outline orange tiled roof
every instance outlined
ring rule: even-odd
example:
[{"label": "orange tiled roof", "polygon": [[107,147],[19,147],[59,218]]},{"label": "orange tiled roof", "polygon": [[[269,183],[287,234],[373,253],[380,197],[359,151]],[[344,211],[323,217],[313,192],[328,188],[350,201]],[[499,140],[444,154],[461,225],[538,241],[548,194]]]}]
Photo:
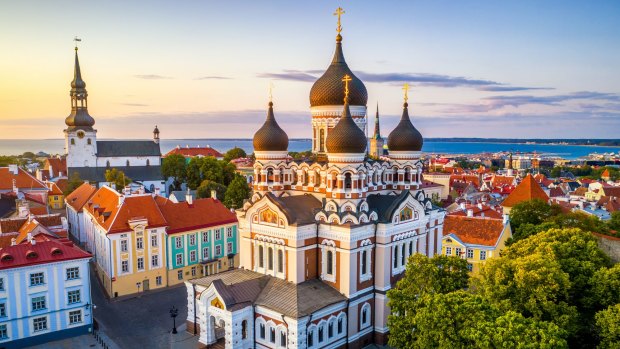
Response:
[{"label": "orange tiled roof", "polygon": [[59,189],[64,193],[68,186],[68,179],[64,178],[60,178],[55,182]]},{"label": "orange tiled roof", "polygon": [[67,196],[65,200],[67,205],[71,206],[75,211],[80,212],[82,208],[90,198],[97,190],[94,186],[88,183],[84,183]]},{"label": "orange tiled roof", "polygon": [[211,198],[195,199],[191,206],[186,202],[175,203],[163,197],[158,196],[155,200],[168,224],[167,232],[170,234],[185,231],[238,222],[236,216],[219,201]]},{"label": "orange tiled roof", "polygon": [[60,189],[56,183],[52,182],[46,182],[47,185],[49,189],[49,191],[48,195],[63,195],[63,193]]},{"label": "orange tiled roof", "polygon": [[31,214],[36,215],[45,215],[49,213],[46,206],[41,206],[37,207],[30,207],[29,210]]},{"label": "orange tiled roof", "polygon": [[467,216],[467,210],[472,210],[474,217],[486,217],[499,219],[503,219],[503,213],[499,212],[492,207],[488,205],[483,205],[481,208],[476,205],[466,205],[465,210],[460,209],[453,212],[449,213],[449,215],[456,216]]},{"label": "orange tiled roof", "polygon": [[608,169],[606,169],[602,172],[601,176],[602,178],[606,177],[610,177],[610,173],[609,173]]},{"label": "orange tiled roof", "polygon": [[509,186],[513,184],[515,180],[515,177],[510,176],[506,176],[494,175],[491,181],[491,185],[492,187],[503,186]]},{"label": "orange tiled roof", "polygon": [[12,190],[13,186],[13,181],[14,179],[17,188],[25,190],[35,189],[39,189],[48,190],[47,186],[43,183],[31,175],[26,171],[20,168],[18,168],[17,176],[10,172],[8,167],[0,167],[0,190]]},{"label": "orange tiled roof", "polygon": [[479,176],[475,175],[459,174],[454,174],[450,176],[450,184],[451,184],[455,181],[459,181],[459,180],[472,183],[477,187],[479,187],[481,183],[480,184],[480,180]]},{"label": "orange tiled roof", "polygon": [[528,174],[524,180],[512,191],[502,204],[505,207],[512,207],[517,204],[521,202],[536,199],[540,199],[546,202],[550,199],[547,195],[537,182],[536,182],[531,174]]},{"label": "orange tiled roof", "polygon": [[53,174],[52,177],[58,177],[61,171],[65,176],[67,175],[67,171],[66,158],[62,158],[52,157],[54,158],[49,158],[45,160],[44,166],[44,170],[49,173],[49,169],[50,165],[52,166],[52,170]]},{"label": "orange tiled roof", "polygon": [[[28,221],[28,218],[9,218],[7,219],[0,219],[0,233],[4,234],[7,233],[18,232],[23,225]],[[46,227],[51,228],[58,227],[62,226],[61,214],[53,214],[47,215],[34,215],[34,218],[41,224]]]},{"label": "orange tiled roof", "polygon": [[584,187],[579,187],[574,191],[570,194],[577,196],[583,196],[587,193],[588,189]]},{"label": "orange tiled roof", "polygon": [[187,157],[205,156],[210,156],[218,158],[224,157],[221,153],[214,149],[209,147],[185,147],[187,148],[176,147],[163,156],[165,157],[174,154],[178,154]]},{"label": "orange tiled roof", "polygon": [[453,234],[465,244],[471,244],[487,246],[495,246],[497,243],[504,229],[503,219],[486,218],[466,217],[461,216],[447,215],[444,221],[443,236]]}]

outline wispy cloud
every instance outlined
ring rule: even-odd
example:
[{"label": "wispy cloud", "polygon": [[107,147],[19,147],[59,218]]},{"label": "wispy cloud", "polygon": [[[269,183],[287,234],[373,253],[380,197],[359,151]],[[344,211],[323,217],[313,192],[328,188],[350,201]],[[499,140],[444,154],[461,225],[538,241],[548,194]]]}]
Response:
[{"label": "wispy cloud", "polygon": [[554,88],[544,87],[530,87],[508,86],[482,86],[484,87],[480,87],[477,89],[482,91],[497,92],[509,92],[516,91],[537,90],[554,90]]},{"label": "wispy cloud", "polygon": [[154,80],[171,79],[173,78],[165,76],[153,74],[147,74],[145,75],[134,75],[134,77],[139,79]]},{"label": "wispy cloud", "polygon": [[266,78],[280,80],[298,81],[305,82],[312,82],[316,80],[317,76],[307,71],[289,70],[285,70],[281,73],[265,73],[257,74],[257,77],[262,78]]},{"label": "wispy cloud", "polygon": [[148,104],[134,103],[120,103],[120,104],[125,106],[140,107],[144,107],[149,106]]},{"label": "wispy cloud", "polygon": [[222,76],[201,76],[203,77],[198,77],[193,80],[228,80],[233,78]]}]

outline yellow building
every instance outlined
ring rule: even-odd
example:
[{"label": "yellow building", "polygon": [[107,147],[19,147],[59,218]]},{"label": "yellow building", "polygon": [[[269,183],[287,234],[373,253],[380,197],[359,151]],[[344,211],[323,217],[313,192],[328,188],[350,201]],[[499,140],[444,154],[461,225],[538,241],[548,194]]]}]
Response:
[{"label": "yellow building", "polygon": [[447,215],[444,221],[444,225],[442,243],[442,254],[450,256],[458,256],[467,260],[468,264],[468,269],[474,274],[478,273],[482,264],[487,260],[499,256],[500,251],[505,247],[505,243],[512,235],[511,229],[508,219],[503,219],[483,217],[472,217],[453,215]]},{"label": "yellow building", "polygon": [[64,202],[64,194],[57,184],[53,182],[45,182],[46,186],[49,188],[48,195],[48,204],[49,208],[54,209],[62,209],[65,207]]}]

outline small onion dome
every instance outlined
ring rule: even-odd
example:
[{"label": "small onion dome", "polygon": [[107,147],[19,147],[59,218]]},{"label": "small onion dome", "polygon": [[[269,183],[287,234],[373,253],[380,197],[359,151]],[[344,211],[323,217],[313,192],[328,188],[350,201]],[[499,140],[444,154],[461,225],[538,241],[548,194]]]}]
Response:
[{"label": "small onion dome", "polygon": [[254,134],[253,141],[253,146],[255,151],[287,151],[289,140],[287,135],[278,124],[274,116],[273,107],[273,103],[269,101],[269,107],[266,120],[262,127]]},{"label": "small onion dome", "polygon": [[93,117],[89,115],[88,111],[84,108],[73,108],[70,115],[65,119],[65,124],[70,127],[85,128],[89,128],[91,127],[96,123]]},{"label": "small onion dome", "polygon": [[351,115],[348,101],[345,101],[344,110],[342,116],[334,128],[329,131],[326,140],[326,145],[328,153],[353,154],[357,154],[364,153],[367,146],[367,142],[365,134],[355,122]]},{"label": "small onion dome", "polygon": [[400,122],[390,134],[387,141],[388,147],[390,151],[421,151],[423,144],[423,138],[420,132],[412,125],[408,112],[408,103],[404,103],[403,108],[403,113]]},{"label": "small onion dome", "polygon": [[159,135],[160,133],[159,129],[158,129],[157,125],[156,125],[153,132],[154,134]]},{"label": "small onion dome", "polygon": [[342,38],[339,33],[337,37],[336,49],[331,64],[320,78],[316,80],[311,89],[309,98],[311,107],[317,106],[334,105],[341,105],[344,98],[344,93],[341,80],[343,76],[348,75],[353,79],[349,85],[349,105],[366,106],[368,98],[368,94],[366,88],[361,80],[355,76],[349,68],[345,60],[342,49]]}]

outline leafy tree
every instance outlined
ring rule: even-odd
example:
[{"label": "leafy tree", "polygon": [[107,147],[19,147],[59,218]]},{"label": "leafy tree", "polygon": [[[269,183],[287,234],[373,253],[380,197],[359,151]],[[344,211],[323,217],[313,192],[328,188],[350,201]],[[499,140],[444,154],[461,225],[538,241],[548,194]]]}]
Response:
[{"label": "leafy tree", "polygon": [[186,166],[186,161],[184,156],[179,154],[173,154],[164,158],[162,161],[161,171],[163,176],[166,178],[173,177],[173,185],[175,190],[180,190],[181,183],[185,182],[187,177]]},{"label": "leafy tree", "polygon": [[551,217],[559,215],[561,212],[561,208],[557,205],[550,205],[544,201],[539,199],[533,199],[535,200],[524,201],[517,204],[511,209],[510,214],[511,227],[513,231],[517,231],[518,227],[524,224],[529,223],[536,225],[540,224]]},{"label": "leafy tree", "polygon": [[105,181],[115,185],[117,191],[121,191],[124,187],[132,182],[131,178],[125,176],[124,172],[115,168],[113,168],[105,171]]},{"label": "leafy tree", "polygon": [[571,212],[567,213],[558,215],[549,219],[553,222],[559,227],[562,228],[578,228],[586,232],[594,232],[604,234],[609,234],[609,228],[607,224],[595,216],[579,212]]},{"label": "leafy tree", "polygon": [[620,232],[620,211],[616,211],[611,213],[611,218],[607,222],[609,229],[616,231],[617,233]]},{"label": "leafy tree", "polygon": [[246,153],[243,149],[238,147],[234,147],[226,152],[223,159],[225,162],[229,162],[235,159],[248,157]]},{"label": "leafy tree", "polygon": [[215,189],[218,200],[222,200],[225,196],[225,194],[227,189],[224,185],[208,180],[204,180],[201,184],[196,190],[196,196],[199,198],[211,198],[211,191]]},{"label": "leafy tree", "polygon": [[615,304],[602,311],[596,313],[595,322],[598,335],[601,341],[598,347],[601,348],[612,348],[616,349],[620,348],[620,304]]},{"label": "leafy tree", "polygon": [[563,168],[555,166],[550,172],[550,177],[555,178],[560,178],[562,169]]},{"label": "leafy tree", "polygon": [[237,174],[230,184],[226,190],[224,202],[225,205],[230,208],[241,208],[243,204],[244,200],[248,199],[251,193],[250,188],[244,176]]},{"label": "leafy tree", "polygon": [[520,240],[525,239],[531,236],[550,229],[555,228],[560,228],[557,224],[553,222],[544,222],[540,224],[525,223],[519,226],[513,234],[513,236],[507,241],[507,245],[510,245]]},{"label": "leafy tree", "polygon": [[25,158],[32,160],[36,158],[36,155],[32,152],[27,151],[22,154],[22,157]]},{"label": "leafy tree", "polygon": [[70,177],[66,188],[64,194],[66,196],[68,195],[84,183],[84,180],[82,180],[78,172],[73,172]]},{"label": "leafy tree", "polygon": [[201,168],[205,158],[195,157],[189,160],[189,162],[186,167],[186,178],[187,186],[191,189],[195,191],[204,179],[202,175]]},{"label": "leafy tree", "polygon": [[620,264],[616,264],[610,268],[602,268],[595,272],[590,283],[592,286],[592,294],[593,302],[598,309],[602,309],[612,305],[620,303]]}]

